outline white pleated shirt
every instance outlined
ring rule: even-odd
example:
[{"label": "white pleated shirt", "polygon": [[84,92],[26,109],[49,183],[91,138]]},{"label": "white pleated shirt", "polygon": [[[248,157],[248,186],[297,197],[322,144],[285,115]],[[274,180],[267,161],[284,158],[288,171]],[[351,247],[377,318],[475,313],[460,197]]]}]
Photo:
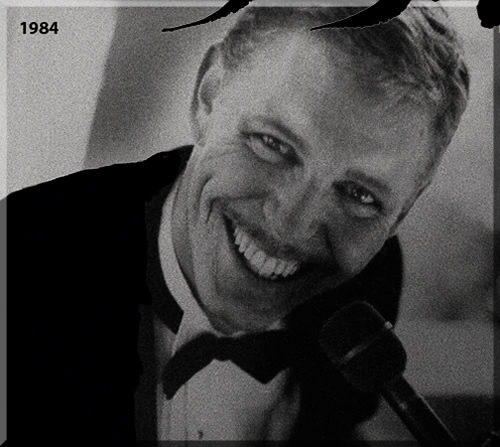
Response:
[{"label": "white pleated shirt", "polygon": [[[282,371],[266,384],[262,384],[230,361],[220,361],[214,360],[179,389],[172,399],[168,400],[163,392],[161,381],[156,385],[158,433],[158,440],[289,440],[299,409],[300,395],[298,385],[291,382],[288,368]],[[170,292],[184,312],[177,334],[170,331],[157,316],[154,321],[154,332],[157,360],[161,372],[166,363],[182,346],[202,332],[208,332],[223,335],[214,329],[194,297],[178,263],[173,244],[171,227],[173,202],[177,189],[177,185],[169,192],[162,216],[159,243],[159,248],[162,271]],[[268,329],[281,329],[282,322],[278,322]]]}]

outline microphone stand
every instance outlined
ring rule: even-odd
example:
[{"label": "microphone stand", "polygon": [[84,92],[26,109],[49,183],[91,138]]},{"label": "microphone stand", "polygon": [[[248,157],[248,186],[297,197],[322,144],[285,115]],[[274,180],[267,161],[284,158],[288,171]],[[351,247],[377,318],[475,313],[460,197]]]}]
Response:
[{"label": "microphone stand", "polygon": [[[461,445],[457,441],[428,404],[410,385],[404,378],[400,375],[387,383],[382,389],[381,394],[391,407],[397,414],[422,447],[440,446],[442,445],[447,446],[458,447]],[[483,447],[491,447],[489,446],[480,446]]]}]

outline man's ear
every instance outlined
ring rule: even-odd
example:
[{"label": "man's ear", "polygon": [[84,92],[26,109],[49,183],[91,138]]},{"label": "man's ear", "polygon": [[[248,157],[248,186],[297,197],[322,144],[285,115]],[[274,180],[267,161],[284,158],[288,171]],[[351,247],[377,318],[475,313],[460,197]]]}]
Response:
[{"label": "man's ear", "polygon": [[208,120],[212,110],[214,101],[221,87],[224,72],[222,64],[221,49],[220,43],[210,47],[206,53],[200,66],[196,81],[194,93],[192,98],[190,111],[191,125],[194,138],[197,143],[203,143],[208,125]]}]

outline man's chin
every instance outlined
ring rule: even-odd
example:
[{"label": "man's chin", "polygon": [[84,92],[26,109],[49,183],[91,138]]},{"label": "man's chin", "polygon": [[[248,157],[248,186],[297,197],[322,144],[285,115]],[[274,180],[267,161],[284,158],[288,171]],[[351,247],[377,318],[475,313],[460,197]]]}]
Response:
[{"label": "man's chin", "polygon": [[223,328],[223,332],[233,332],[238,331],[259,332],[267,330],[277,322],[285,317],[301,305],[321,292],[310,286],[305,288],[304,284],[294,289],[279,287],[276,283],[273,287],[266,287],[266,289],[235,289],[225,288],[221,290],[220,286],[216,295],[217,303],[213,302],[206,308],[207,314],[214,327]]},{"label": "man's chin", "polygon": [[258,311],[253,309],[237,307],[233,304],[230,306],[225,306],[221,312],[207,310],[207,315],[213,327],[220,332],[227,334],[231,334],[237,332],[262,332],[267,330],[279,320],[285,316],[288,312],[278,313],[272,313],[265,311]]}]

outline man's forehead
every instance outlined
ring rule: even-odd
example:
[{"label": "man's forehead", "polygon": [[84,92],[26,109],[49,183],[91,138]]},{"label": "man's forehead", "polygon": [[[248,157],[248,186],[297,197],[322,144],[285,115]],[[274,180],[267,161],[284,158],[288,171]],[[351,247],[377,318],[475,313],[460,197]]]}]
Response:
[{"label": "man's forehead", "polygon": [[[357,82],[356,74],[344,57],[341,61],[332,58],[313,40],[296,35],[293,42],[284,41],[276,42],[265,51],[261,51],[264,56],[247,71],[234,93],[242,98],[243,107],[249,106],[254,112],[286,132],[290,126],[301,134],[313,133],[324,139],[333,136],[338,140],[357,141],[360,145],[375,145],[381,135],[384,142],[389,138],[396,139],[403,134],[411,134],[423,139],[431,125],[426,110],[410,98],[368,94],[364,91],[364,87]],[[258,87],[254,90],[247,88],[251,83]]]}]

